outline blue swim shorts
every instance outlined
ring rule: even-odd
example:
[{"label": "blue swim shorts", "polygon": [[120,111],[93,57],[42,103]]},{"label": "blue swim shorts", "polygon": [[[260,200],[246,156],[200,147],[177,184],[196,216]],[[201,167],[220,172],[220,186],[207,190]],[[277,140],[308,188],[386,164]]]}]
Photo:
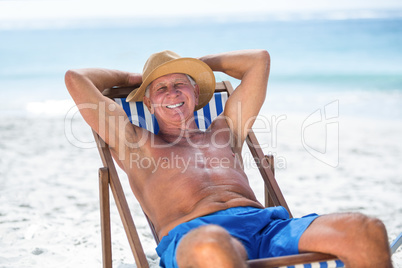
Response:
[{"label": "blue swim shorts", "polygon": [[224,228],[234,237],[241,241],[247,251],[249,259],[254,259],[288,255],[294,254],[298,254],[298,245],[300,237],[313,220],[317,218],[318,214],[312,214],[299,218],[289,219],[289,215],[287,211],[283,206],[262,209],[251,207],[239,207],[231,208],[194,219],[188,222],[180,224],[170,231],[161,241],[156,249],[157,253],[161,257],[160,262],[160,267],[178,267],[176,260],[176,249],[182,237],[191,230],[204,225],[213,224],[218,225]]}]

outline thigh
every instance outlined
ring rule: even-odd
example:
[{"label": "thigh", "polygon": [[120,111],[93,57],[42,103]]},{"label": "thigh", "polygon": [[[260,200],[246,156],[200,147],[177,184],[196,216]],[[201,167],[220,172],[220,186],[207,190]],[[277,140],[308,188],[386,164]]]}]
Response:
[{"label": "thigh", "polygon": [[301,237],[299,243],[299,252],[307,252],[316,251],[328,253],[333,253],[338,251],[338,248],[344,247],[345,239],[350,240],[356,231],[356,227],[359,228],[358,224],[362,222],[360,214],[348,213],[337,213],[335,214],[323,215],[316,219],[306,230]]}]

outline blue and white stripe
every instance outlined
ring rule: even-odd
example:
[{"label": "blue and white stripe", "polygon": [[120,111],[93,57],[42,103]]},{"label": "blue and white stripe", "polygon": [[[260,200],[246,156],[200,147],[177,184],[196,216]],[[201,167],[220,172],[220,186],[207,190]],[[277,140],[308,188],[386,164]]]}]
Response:
[{"label": "blue and white stripe", "polygon": [[342,261],[338,260],[330,260],[332,261],[317,262],[305,264],[301,264],[289,266],[283,266],[277,268],[337,268],[344,267],[344,265]]}]

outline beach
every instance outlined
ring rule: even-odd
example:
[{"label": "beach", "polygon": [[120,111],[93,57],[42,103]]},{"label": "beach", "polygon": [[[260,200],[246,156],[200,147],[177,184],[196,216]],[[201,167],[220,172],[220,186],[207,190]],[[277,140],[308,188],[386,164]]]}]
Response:
[{"label": "beach", "polygon": [[[76,139],[74,145],[66,138],[64,118],[33,118],[7,119],[1,121],[1,140],[9,142],[1,144],[2,154],[2,174],[0,202],[1,220],[0,228],[1,242],[0,267],[99,267],[101,263],[101,255],[97,169],[101,164],[95,148],[80,148],[75,146],[80,142],[91,143],[91,132],[82,120],[76,119],[72,122]],[[391,241],[402,228],[400,217],[402,211],[400,174],[402,168],[398,164],[402,151],[402,144],[391,142],[402,134],[402,125],[395,126],[394,122],[383,122],[339,119],[339,131],[341,144],[339,152],[339,165],[335,168],[316,159],[305,150],[295,132],[301,122],[299,117],[288,115],[288,119],[281,121],[278,128],[278,141],[276,149],[267,151],[273,153],[277,160],[276,177],[294,217],[298,217],[314,212],[321,214],[352,211],[363,213],[380,218],[386,225]],[[136,267],[116,207],[112,205],[111,215],[112,225],[113,261],[115,267]],[[125,177],[121,174],[124,187],[148,259],[152,267],[158,267],[158,258],[155,252],[155,243],[141,211],[132,194]],[[244,157],[251,184],[259,199],[263,201],[262,181],[255,166],[249,162],[250,156],[245,148]],[[272,136],[259,133],[258,137],[262,144],[272,143]],[[402,266],[402,253],[400,249],[393,258],[397,268]]]},{"label": "beach", "polygon": [[[0,45],[3,60],[0,64],[0,95],[5,102],[0,111],[0,267],[100,267],[102,259],[99,218],[98,169],[101,163],[90,129],[74,109],[74,105],[64,86],[63,76],[67,69],[93,66],[140,71],[149,53],[165,49],[172,49],[185,56],[197,56],[229,50],[258,47],[269,50],[272,59],[271,74],[266,102],[253,128],[266,154],[273,154],[276,160],[276,177],[293,215],[297,217],[312,213],[360,212],[381,219],[387,228],[390,243],[402,230],[402,141],[402,82],[401,19],[384,20],[365,20],[284,22],[232,23],[212,25],[193,25],[198,30],[193,34],[189,25],[179,25],[149,28],[126,26],[50,29],[0,30],[0,36],[8,40]],[[123,185],[150,267],[158,267],[159,260],[155,250],[156,244],[123,173],[119,171]],[[111,197],[113,265],[120,268],[136,267],[116,208]],[[249,181],[259,200],[263,203],[263,184],[248,149],[244,147],[243,156]],[[394,267],[402,268],[402,248],[393,255]],[[178,45],[174,41],[181,33],[191,36]],[[230,80],[235,86],[238,82],[216,73],[217,80]],[[159,44],[151,37],[150,32],[167,42]],[[139,38],[150,42],[135,42]]]}]

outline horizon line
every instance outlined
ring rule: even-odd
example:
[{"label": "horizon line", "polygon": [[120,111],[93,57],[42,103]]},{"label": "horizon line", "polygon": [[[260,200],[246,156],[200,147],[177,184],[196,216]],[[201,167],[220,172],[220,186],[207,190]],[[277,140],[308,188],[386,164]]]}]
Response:
[{"label": "horizon line", "polygon": [[398,19],[402,18],[402,9],[393,10],[387,9],[364,9],[360,10],[300,11],[261,12],[257,14],[253,13],[246,13],[240,14],[236,13],[230,14],[224,14],[220,16],[214,15],[203,14],[188,16],[182,16],[176,17],[166,16],[157,18],[150,16],[135,17],[131,16],[122,17],[106,16],[96,16],[88,18],[82,17],[46,18],[30,18],[23,20],[19,18],[11,19],[0,19],[0,30],[34,30],[41,29],[86,28],[115,27],[133,27],[140,26],[157,27],[155,26],[166,27],[179,26],[184,22],[188,25],[193,25],[203,23],[208,24],[215,23],[219,24],[232,23],[272,22],[303,21],[312,21],[316,20],[333,21],[368,19]]}]

